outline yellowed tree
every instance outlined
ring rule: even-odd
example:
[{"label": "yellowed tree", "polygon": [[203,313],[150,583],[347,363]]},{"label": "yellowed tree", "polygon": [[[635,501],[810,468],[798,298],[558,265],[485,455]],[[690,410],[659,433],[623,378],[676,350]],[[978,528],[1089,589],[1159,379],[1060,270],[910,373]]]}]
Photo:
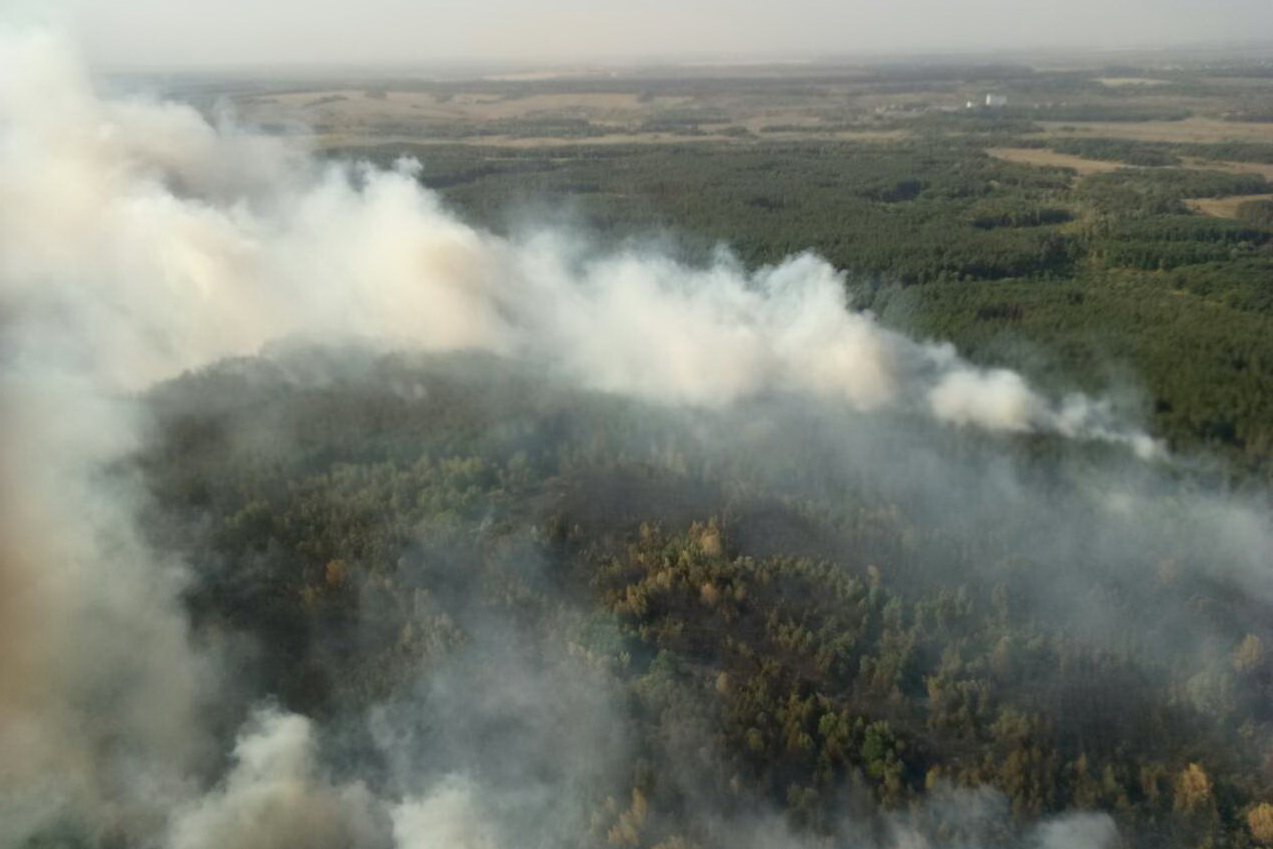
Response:
[{"label": "yellowed tree", "polygon": [[608,831],[607,838],[610,845],[629,847],[638,845],[642,828],[644,824],[647,812],[647,804],[643,793],[638,789],[632,789],[632,803],[629,809],[619,814],[617,821],[613,827]]},{"label": "yellowed tree", "polygon": [[1273,804],[1263,802],[1256,805],[1247,812],[1247,823],[1252,835],[1256,841],[1266,845],[1273,844]]},{"label": "yellowed tree", "polygon": [[701,552],[709,558],[721,557],[724,551],[723,535],[719,524],[714,517],[705,526],[694,523],[691,527],[691,536],[697,543]]},{"label": "yellowed tree", "polygon": [[700,600],[705,606],[712,607],[716,606],[720,599],[720,593],[716,586],[710,582],[706,582],[700,586]]},{"label": "yellowed tree", "polygon": [[1232,663],[1235,670],[1240,673],[1247,673],[1259,667],[1263,661],[1264,647],[1261,639],[1253,634],[1248,634],[1234,650],[1232,657]]},{"label": "yellowed tree", "polygon": [[324,571],[324,581],[327,586],[334,589],[343,586],[348,576],[348,566],[345,560],[338,559],[333,559],[326,564]]},{"label": "yellowed tree", "polygon": [[1174,788],[1173,807],[1179,813],[1200,813],[1211,807],[1212,795],[1212,786],[1210,778],[1198,763],[1190,763],[1177,777]]}]

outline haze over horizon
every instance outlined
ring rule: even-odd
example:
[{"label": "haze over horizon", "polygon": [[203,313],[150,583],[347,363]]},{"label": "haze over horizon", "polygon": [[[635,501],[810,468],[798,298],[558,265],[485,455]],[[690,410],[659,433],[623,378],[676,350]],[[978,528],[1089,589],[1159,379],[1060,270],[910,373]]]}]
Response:
[{"label": "haze over horizon", "polygon": [[303,65],[380,65],[440,62],[614,61],[717,57],[792,58],[914,52],[1152,48],[1252,40],[1262,33],[1273,35],[1273,5],[1263,0],[1181,0],[1170,5],[1140,0],[1113,5],[1093,0],[1076,0],[1063,4],[977,0],[956,4],[927,0],[900,0],[886,5],[856,1],[834,7],[812,0],[793,0],[780,6],[751,0],[705,0],[689,5],[657,0],[642,4],[598,6],[574,0],[486,0],[465,4],[411,4],[396,0],[332,0],[318,5],[279,0],[268,4],[231,0],[215,4],[174,4],[153,0],[63,0],[58,9],[65,25],[95,66]]}]

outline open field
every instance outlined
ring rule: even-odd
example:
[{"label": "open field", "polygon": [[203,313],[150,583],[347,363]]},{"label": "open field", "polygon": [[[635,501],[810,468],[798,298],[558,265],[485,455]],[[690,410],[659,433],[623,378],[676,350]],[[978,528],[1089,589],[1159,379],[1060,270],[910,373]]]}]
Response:
[{"label": "open field", "polygon": [[[738,136],[703,132],[692,136],[654,132],[628,133],[616,132],[590,136],[585,140],[588,146],[659,145],[740,145]],[[342,150],[395,144],[427,146],[442,146],[456,143],[457,139],[438,136],[400,134],[380,136],[354,131],[344,133],[336,132],[313,136],[313,142],[318,149]],[[570,148],[579,146],[580,139],[560,136],[510,135],[469,136],[458,141],[486,147],[527,148]],[[834,142],[887,142],[904,140],[909,136],[904,130],[843,130],[818,134],[816,139]],[[810,139],[810,134],[792,131],[769,134],[766,141],[799,141]]]},{"label": "open field", "polygon": [[770,140],[877,138],[976,133],[1046,140],[1108,138],[1162,144],[1273,143],[1273,124],[1267,114],[1273,101],[1273,81],[1265,76],[1220,75],[1177,67],[1147,67],[1141,75],[1111,75],[1102,69],[1043,71],[1020,64],[813,65],[790,68],[700,69],[666,68],[578,71],[559,75],[546,71],[463,79],[429,79],[418,77],[308,78],[290,83],[203,82],[187,89],[194,102],[208,108],[225,101],[249,124],[308,132],[341,145],[391,138],[508,144],[516,140],[672,143],[693,138],[738,144]]},{"label": "open field", "polygon": [[1068,168],[1081,175],[1114,171],[1127,166],[1121,163],[1104,160],[1091,159],[1075,155],[1060,153],[1044,148],[1016,148],[997,147],[987,149],[987,153],[996,158],[1006,161],[1043,167]]},{"label": "open field", "polygon": [[1206,215],[1223,218],[1238,218],[1238,209],[1242,204],[1253,201],[1266,201],[1273,200],[1273,194],[1262,194],[1258,195],[1248,195],[1219,198],[1204,198],[1190,199],[1185,202],[1191,209]]},{"label": "open field", "polygon": [[682,106],[687,98],[658,98],[644,104],[637,95],[629,93],[595,93],[577,92],[516,97],[477,93],[443,94],[424,92],[344,89],[320,92],[287,93],[253,99],[247,106],[247,116],[282,117],[326,123],[374,124],[427,119],[474,122],[517,120],[544,116],[585,118],[605,123],[622,122],[639,113]]},{"label": "open field", "polygon": [[[1069,169],[1080,177],[1095,174],[1104,174],[1138,166],[1111,160],[1094,159],[1055,151],[1047,148],[1022,148],[996,147],[985,150],[989,155],[1000,160],[1039,167]],[[1225,173],[1254,175],[1273,181],[1273,164],[1210,160],[1197,157],[1183,157],[1180,165],[1195,171],[1220,171]],[[1190,210],[1216,217],[1235,218],[1239,207],[1245,202],[1270,199],[1269,195],[1256,194],[1219,197],[1186,198],[1185,202]]]},{"label": "open field", "polygon": [[1223,170],[1235,173],[1249,173],[1261,175],[1267,179],[1273,180],[1273,164],[1253,162],[1234,162],[1204,159],[1199,157],[1184,157],[1183,164],[1189,167]]},{"label": "open field", "polygon": [[1192,117],[1177,121],[1112,121],[1075,122],[1039,121],[1040,128],[1050,137],[1112,137],[1151,142],[1184,143],[1212,143],[1233,141],[1273,143],[1273,123],[1229,121],[1206,117]]},{"label": "open field", "polygon": [[1148,86],[1169,85],[1169,80],[1144,77],[1100,77],[1096,80],[1104,85],[1112,87],[1124,87],[1131,86],[1135,87],[1144,86]]}]

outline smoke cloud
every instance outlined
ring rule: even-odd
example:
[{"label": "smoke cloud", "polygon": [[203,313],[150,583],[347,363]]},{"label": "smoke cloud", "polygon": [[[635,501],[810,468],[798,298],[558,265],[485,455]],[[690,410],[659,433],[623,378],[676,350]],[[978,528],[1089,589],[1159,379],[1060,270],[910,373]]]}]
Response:
[{"label": "smoke cloud", "polygon": [[266,711],[256,716],[233,748],[234,765],[222,785],[192,805],[175,811],[166,844],[171,849],[215,849],[228,846],[262,849],[302,846],[319,848],[388,845],[378,831],[382,825],[370,794],[360,786],[332,787],[317,777],[311,723],[303,717]]},{"label": "smoke cloud", "polygon": [[1009,371],[982,371],[959,359],[949,347],[919,344],[880,327],[869,315],[849,310],[841,273],[809,254],[750,273],[725,253],[705,269],[634,251],[598,257],[572,236],[552,232],[507,241],[459,222],[415,179],[417,167],[407,160],[388,173],[357,165],[318,166],[277,141],[204,124],[195,112],[172,104],[98,101],[66,52],[43,36],[7,41],[2,99],[5,121],[0,247],[5,253],[5,296],[17,309],[63,323],[69,345],[112,387],[135,389],[220,357],[252,353],[281,336],[328,342],[356,339],[433,351],[477,349],[535,360],[590,387],[672,404],[720,405],[766,392],[795,390],[845,400],[858,409],[896,407],[928,411],[941,420],[1001,431],[1063,431],[1078,437],[1126,440],[1151,450],[1142,434],[1115,432],[1097,404],[1084,402],[1058,409]]},{"label": "smoke cloud", "polygon": [[[811,254],[752,271],[724,252],[708,265],[689,265],[636,249],[601,255],[567,232],[500,238],[459,221],[419,182],[413,162],[385,172],[357,164],[320,164],[295,146],[229,126],[213,127],[186,106],[97,97],[66,43],[45,32],[0,34],[0,392],[4,433],[0,473],[0,846],[19,846],[54,822],[70,822],[95,840],[139,840],[168,847],[397,846],[403,849],[489,849],[510,844],[468,769],[493,770],[458,759],[428,787],[399,786],[385,796],[323,773],[320,736],[307,718],[264,709],[251,717],[228,756],[216,750],[207,717],[226,674],[215,651],[196,644],[179,599],[188,577],[184,565],[153,551],[136,528],[147,497],[139,481],[109,471],[143,441],[147,430],[134,396],[159,381],[228,357],[254,354],[279,339],[324,344],[355,342],[386,351],[480,351],[532,365],[571,385],[665,406],[716,411],[766,396],[802,396],[864,415],[895,414],[1006,435],[1036,433],[1117,444],[1146,459],[1162,452],[1150,436],[1119,422],[1107,403],[1082,396],[1050,400],[1012,371],[978,368],[946,345],[915,342],[847,304],[843,275]],[[1037,847],[1105,847],[1113,841],[1109,819],[1091,817],[1040,826]],[[594,703],[584,714],[604,718],[609,707]],[[901,835],[896,846],[919,846],[921,838]],[[551,810],[551,784],[535,804]],[[490,682],[495,699],[512,697]]]}]

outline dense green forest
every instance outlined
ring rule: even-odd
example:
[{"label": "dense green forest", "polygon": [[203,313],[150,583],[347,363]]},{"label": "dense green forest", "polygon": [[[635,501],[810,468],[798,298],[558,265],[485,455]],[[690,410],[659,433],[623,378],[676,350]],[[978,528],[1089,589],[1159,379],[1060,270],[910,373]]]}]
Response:
[{"label": "dense green forest", "polygon": [[[1138,167],[1080,177],[1069,170],[1003,162],[985,153],[986,139],[1005,144],[1005,137],[974,133],[978,121],[993,128],[1003,117],[958,116],[960,128],[892,142],[647,145],[534,149],[393,146],[356,152],[387,165],[402,154],[420,157],[423,183],[439,188],[466,217],[512,233],[552,220],[579,228],[601,243],[644,238],[697,256],[722,243],[753,265],[811,249],[847,271],[855,305],[912,334],[952,341],[972,359],[1017,367],[1049,389],[1112,390],[1139,405],[1139,415],[1178,450],[1222,455],[1238,477],[1268,478],[1273,447],[1273,231],[1258,204],[1248,206],[1239,221],[1191,214],[1185,199],[1268,193],[1273,187],[1258,174],[1169,165],[1181,156],[1268,162],[1273,146],[1231,143],[1170,145],[1094,139],[1059,145],[1058,150],[1166,166]],[[1006,143],[1038,144],[1029,137],[1009,136]]]}]

